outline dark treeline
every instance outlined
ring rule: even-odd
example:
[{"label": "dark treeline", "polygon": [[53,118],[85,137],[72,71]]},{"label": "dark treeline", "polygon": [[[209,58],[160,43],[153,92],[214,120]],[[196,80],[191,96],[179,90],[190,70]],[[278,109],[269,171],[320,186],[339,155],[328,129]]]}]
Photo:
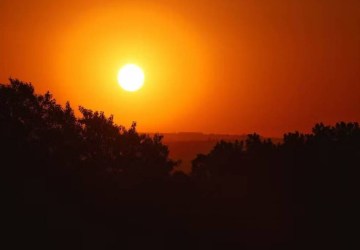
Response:
[{"label": "dark treeline", "polygon": [[150,136],[137,133],[135,124],[128,129],[114,124],[112,117],[80,107],[81,117],[76,117],[73,110],[68,103],[62,108],[49,93],[42,95],[35,94],[33,85],[10,79],[10,84],[0,84],[0,161],[5,193],[2,203],[4,232],[2,236],[10,246],[5,249],[43,248],[48,249],[305,249],[346,248],[357,236],[355,217],[359,211],[354,208],[358,201],[360,156],[360,129],[357,123],[339,123],[334,126],[315,125],[311,134],[293,133],[285,134],[282,143],[276,144],[255,134],[249,135],[245,141],[228,142],[220,141],[209,154],[197,156],[193,161],[192,172],[188,175],[176,170],[178,162],[169,158],[169,153],[160,135]]}]

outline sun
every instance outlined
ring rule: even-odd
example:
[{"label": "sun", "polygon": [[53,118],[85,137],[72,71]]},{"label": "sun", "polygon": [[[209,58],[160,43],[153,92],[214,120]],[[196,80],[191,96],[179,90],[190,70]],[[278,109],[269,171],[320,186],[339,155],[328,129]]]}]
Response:
[{"label": "sun", "polygon": [[141,68],[134,64],[127,64],[121,68],[118,74],[118,81],[120,85],[124,90],[132,92],[139,90],[143,85],[144,83],[144,74]]}]

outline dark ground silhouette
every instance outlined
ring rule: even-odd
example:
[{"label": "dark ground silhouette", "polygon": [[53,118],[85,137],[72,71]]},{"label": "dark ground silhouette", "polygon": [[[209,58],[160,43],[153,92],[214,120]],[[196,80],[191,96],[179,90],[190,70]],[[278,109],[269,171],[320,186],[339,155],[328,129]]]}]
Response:
[{"label": "dark ground silhouette", "polygon": [[59,106],[50,94],[40,95],[35,94],[32,85],[11,79],[9,84],[0,84],[0,154],[5,195],[2,201],[3,213],[3,237],[8,249],[40,248],[49,249],[308,249],[345,248],[357,239],[356,206],[359,197],[360,129],[358,124],[340,122],[334,126],[316,125],[310,135],[297,132],[285,134],[282,143],[275,144],[270,140],[265,140],[256,134],[249,135],[245,141],[218,142],[209,154],[200,154],[192,161],[192,172],[188,175],[176,170],[176,162],[170,159],[168,149],[163,143],[160,135],[149,136],[137,133],[135,124],[129,129],[114,124],[112,117],[80,107],[82,118],[77,118],[69,104],[64,107]]}]

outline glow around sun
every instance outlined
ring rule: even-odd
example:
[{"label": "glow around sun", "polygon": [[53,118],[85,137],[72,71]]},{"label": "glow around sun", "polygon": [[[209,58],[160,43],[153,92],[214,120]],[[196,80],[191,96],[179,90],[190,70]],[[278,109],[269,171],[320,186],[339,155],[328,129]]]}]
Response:
[{"label": "glow around sun", "polygon": [[118,81],[120,85],[124,90],[132,92],[139,90],[143,85],[144,83],[144,74],[141,68],[134,64],[127,64],[121,68],[118,74]]}]

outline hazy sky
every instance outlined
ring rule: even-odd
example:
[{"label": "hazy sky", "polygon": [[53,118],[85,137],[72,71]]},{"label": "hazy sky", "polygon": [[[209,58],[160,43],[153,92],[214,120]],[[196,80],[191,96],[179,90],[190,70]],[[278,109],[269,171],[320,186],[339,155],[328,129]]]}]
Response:
[{"label": "hazy sky", "polygon": [[[356,0],[270,0],[215,0],[186,1],[182,0],[128,1],[84,1],[32,1],[0,0],[0,80],[3,84],[10,77],[32,82],[39,93],[49,90],[61,104],[69,100],[74,108],[78,105],[115,115],[115,121],[128,127],[133,120],[137,121],[141,131],[159,132],[197,131],[219,133],[249,133],[255,131],[268,136],[278,136],[285,132],[296,130],[308,131],[315,122],[360,121],[360,1]],[[124,92],[117,83],[116,74],[124,63],[135,63],[144,69],[146,81],[143,89],[134,93]]]}]

